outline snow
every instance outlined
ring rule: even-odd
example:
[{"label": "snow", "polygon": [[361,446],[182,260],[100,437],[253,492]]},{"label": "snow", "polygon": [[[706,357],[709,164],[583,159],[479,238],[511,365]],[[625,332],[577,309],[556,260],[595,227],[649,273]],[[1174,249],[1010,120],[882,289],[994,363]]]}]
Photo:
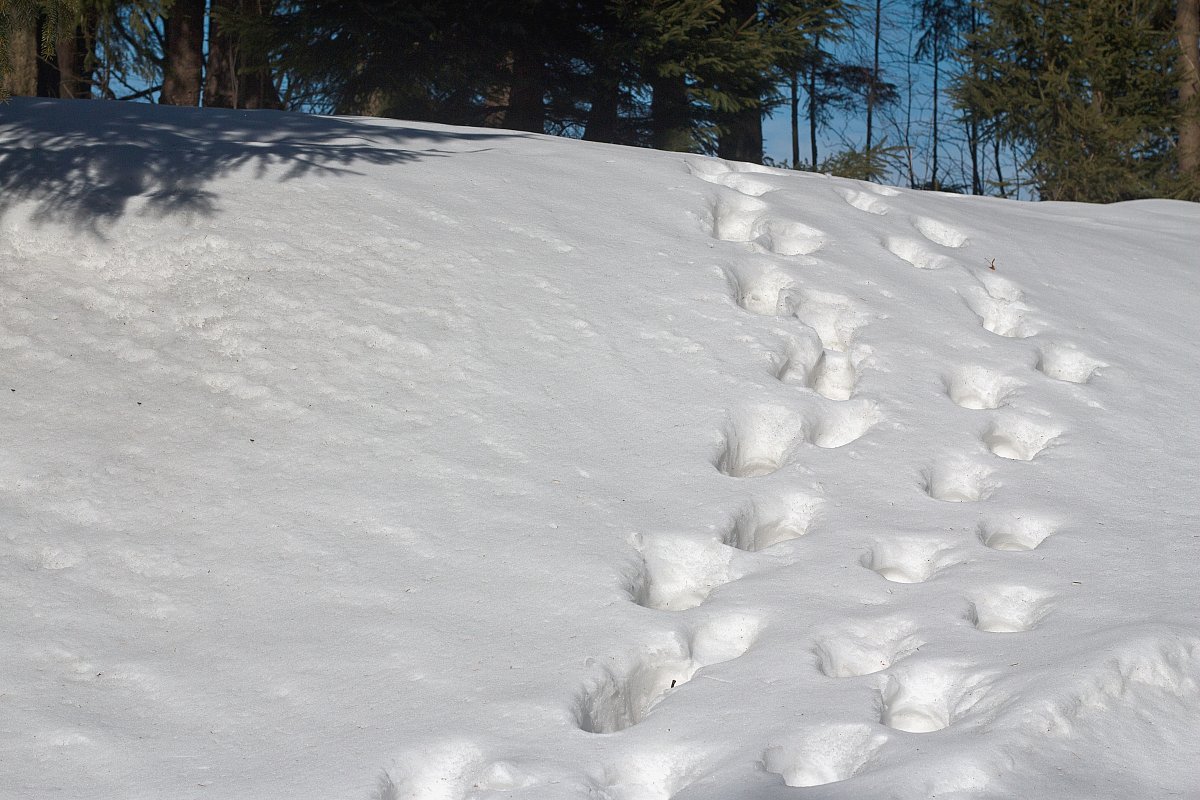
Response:
[{"label": "snow", "polygon": [[1200,207],[1183,203],[1031,204],[908,191],[722,161],[505,132],[386,121],[15,99],[0,109],[0,599],[0,796],[18,798],[380,798],[384,800],[788,800],[796,798],[1200,797],[1199,429]]}]

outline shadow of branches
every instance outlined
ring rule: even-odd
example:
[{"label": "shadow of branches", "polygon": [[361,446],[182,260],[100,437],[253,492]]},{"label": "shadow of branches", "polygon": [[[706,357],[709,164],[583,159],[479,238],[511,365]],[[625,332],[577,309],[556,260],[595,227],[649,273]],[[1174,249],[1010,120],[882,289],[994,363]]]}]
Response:
[{"label": "shadow of branches", "polygon": [[15,98],[0,107],[0,216],[19,203],[35,202],[35,220],[71,222],[96,231],[126,213],[135,198],[144,198],[145,212],[167,215],[181,213],[213,214],[217,209],[217,194],[205,187],[216,178],[249,165],[260,179],[270,170],[283,181],[316,172],[326,175],[358,174],[364,165],[392,165],[467,151],[473,144],[520,134],[434,131],[283,112],[181,108],[98,101],[64,101]]}]

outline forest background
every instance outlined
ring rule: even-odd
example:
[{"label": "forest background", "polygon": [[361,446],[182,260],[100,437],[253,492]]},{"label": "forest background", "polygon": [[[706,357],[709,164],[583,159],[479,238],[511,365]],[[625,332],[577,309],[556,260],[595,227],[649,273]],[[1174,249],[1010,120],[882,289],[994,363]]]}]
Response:
[{"label": "forest background", "polygon": [[277,109],[397,118],[547,133],[603,142],[692,152],[934,190],[1024,198],[1106,202],[1151,197],[1200,200],[1200,0],[777,0],[634,0],[401,2],[309,0],[0,0],[0,81],[6,94],[78,99],[101,98],[220,108]]}]

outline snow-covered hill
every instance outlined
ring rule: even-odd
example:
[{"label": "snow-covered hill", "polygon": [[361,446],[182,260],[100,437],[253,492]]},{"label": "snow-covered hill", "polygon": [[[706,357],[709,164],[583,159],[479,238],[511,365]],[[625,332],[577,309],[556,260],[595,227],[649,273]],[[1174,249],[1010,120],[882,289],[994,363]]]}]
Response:
[{"label": "snow-covered hill", "polygon": [[789,800],[803,798],[1200,798],[1200,206],[1168,202],[1034,205],[906,191],[713,160],[502,132],[391,122],[17,99],[0,109],[0,796],[5,798],[547,800]]}]

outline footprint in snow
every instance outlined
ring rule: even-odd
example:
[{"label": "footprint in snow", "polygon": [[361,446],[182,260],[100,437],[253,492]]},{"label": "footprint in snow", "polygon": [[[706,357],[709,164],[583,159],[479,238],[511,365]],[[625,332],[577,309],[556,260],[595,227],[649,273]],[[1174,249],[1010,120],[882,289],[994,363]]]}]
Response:
[{"label": "footprint in snow", "polygon": [[699,670],[734,659],[744,654],[754,643],[761,626],[757,619],[748,615],[736,614],[711,620],[685,635],[676,633],[656,647],[620,660],[614,659],[602,664],[593,664],[597,673],[581,689],[574,703],[574,718],[580,730],[597,734],[615,733],[640,723],[651,710],[689,682]]},{"label": "footprint in snow", "polygon": [[1036,368],[1049,377],[1062,381],[1080,384],[1088,383],[1097,370],[1108,365],[1077,349],[1072,345],[1061,343],[1050,343],[1041,348]]},{"label": "footprint in snow", "polygon": [[817,332],[824,349],[839,352],[849,351],[857,333],[866,323],[866,314],[859,310],[851,299],[841,294],[801,288],[790,292],[791,301],[795,316],[803,323]]},{"label": "footprint in snow", "polygon": [[946,223],[928,217],[915,217],[912,221],[914,228],[929,241],[941,246],[949,248],[960,248],[969,243],[966,235]]},{"label": "footprint in snow", "polygon": [[737,550],[755,552],[807,535],[822,501],[806,495],[792,494],[769,500],[759,500],[734,518],[719,537],[701,537],[680,533],[659,533],[636,536],[633,543],[641,558],[627,577],[626,586],[630,598],[639,605],[661,611],[680,611],[694,608],[704,603],[715,589],[741,576],[734,572],[732,561]]},{"label": "footprint in snow", "polygon": [[836,188],[836,193],[849,205],[861,211],[879,216],[886,215],[891,208],[877,196],[867,192],[846,188]]},{"label": "footprint in snow", "polygon": [[688,168],[692,175],[702,180],[712,184],[732,189],[746,196],[758,197],[776,190],[776,187],[767,181],[749,174],[732,170],[727,165],[715,160],[687,162]]},{"label": "footprint in snow", "polygon": [[1049,594],[1021,586],[996,587],[978,594],[967,607],[966,619],[980,631],[997,633],[1025,632],[1036,626],[1049,613]]},{"label": "footprint in snow", "polygon": [[816,362],[806,376],[806,383],[819,394],[831,400],[840,401],[849,400],[856,390],[858,379],[858,372],[853,358],[848,353],[829,350],[823,350]]},{"label": "footprint in snow", "polygon": [[1056,532],[1056,525],[1051,521],[1034,516],[1013,515],[992,517],[981,522],[977,531],[978,537],[985,546],[1000,551],[1025,551],[1035,549]]},{"label": "footprint in snow", "polygon": [[750,260],[724,271],[738,307],[751,313],[764,316],[792,316],[795,311],[790,294],[796,283],[795,279],[779,269],[771,262]]},{"label": "footprint in snow", "polygon": [[835,631],[821,637],[813,650],[819,670],[826,676],[834,678],[856,677],[876,673],[886,669],[917,651],[925,643],[914,635],[914,626],[910,621],[895,617],[847,622]]},{"label": "footprint in snow", "polygon": [[812,419],[806,428],[808,440],[813,444],[824,449],[839,448],[858,440],[883,418],[875,402],[865,400],[849,401],[840,405],[824,409]]},{"label": "footprint in snow", "polygon": [[822,501],[803,494],[793,494],[769,501],[757,501],[748,509],[736,517],[721,540],[727,546],[745,551],[756,552],[778,544],[805,536],[817,517]]},{"label": "footprint in snow", "polygon": [[768,216],[769,205],[760,199],[735,192],[723,192],[715,199],[710,210],[710,232],[713,237],[722,241],[741,242],[753,244],[760,251],[787,256],[807,255],[817,251],[823,246],[825,237],[821,231],[799,222]]},{"label": "footprint in snow", "polygon": [[1030,461],[1049,446],[1061,433],[1061,429],[1051,425],[1020,417],[1004,415],[995,420],[983,435],[982,440],[988,450],[998,457],[1015,460]]},{"label": "footprint in snow", "polygon": [[986,691],[985,683],[977,676],[962,672],[954,665],[931,662],[913,663],[909,661],[889,677],[880,694],[880,721],[885,725],[896,730],[912,733],[925,733],[946,729],[967,714],[983,697]]},{"label": "footprint in snow", "polygon": [[733,192],[719,194],[711,207],[711,235],[720,241],[751,242],[757,237],[759,224],[769,208],[766,202]]},{"label": "footprint in snow", "polygon": [[987,499],[1000,484],[992,479],[993,470],[965,459],[944,459],[927,468],[922,474],[922,487],[931,498],[945,502],[975,502]]},{"label": "footprint in snow", "polygon": [[807,255],[817,252],[824,244],[825,238],[823,233],[817,229],[797,221],[768,218],[760,223],[753,241],[755,245],[770,253],[785,256]]},{"label": "footprint in snow", "polygon": [[916,268],[928,270],[941,269],[958,264],[954,259],[930,248],[927,243],[910,237],[894,236],[887,236],[882,241],[883,246],[894,255]]},{"label": "footprint in snow", "polygon": [[628,579],[628,591],[632,600],[641,606],[663,611],[679,611],[694,608],[702,604],[716,588],[732,580],[731,561],[734,550],[718,539],[704,538],[675,533],[659,533],[638,537],[634,543],[642,559]]},{"label": "footprint in snow", "polygon": [[954,542],[940,537],[924,538],[915,536],[876,541],[860,560],[861,565],[875,572],[887,580],[896,583],[920,583],[928,580],[943,569],[963,561],[963,556],[954,549]]},{"label": "footprint in snow", "polygon": [[725,427],[722,444],[713,462],[718,470],[729,477],[750,478],[768,475],[779,470],[804,441],[805,422],[803,417],[794,410],[780,406],[763,405],[747,408],[732,416]]},{"label": "footprint in snow", "polygon": [[957,369],[943,379],[947,394],[955,404],[963,408],[976,410],[995,409],[1007,404],[1023,384],[1018,380],[1005,376],[998,372],[981,366],[965,366]]},{"label": "footprint in snow", "polygon": [[1038,327],[1027,318],[1032,309],[1020,300],[1011,300],[1004,297],[994,297],[983,286],[976,286],[959,292],[969,309],[978,317],[983,328],[991,333],[1008,338],[1028,338],[1038,333]]},{"label": "footprint in snow", "polygon": [[817,332],[810,328],[807,335],[798,335],[790,338],[784,348],[772,357],[772,374],[781,382],[798,384],[812,389],[825,398],[836,401],[844,401],[853,397],[858,385],[860,365],[866,360],[867,348],[855,346],[850,352],[825,349]]},{"label": "footprint in snow", "polygon": [[974,275],[988,295],[995,299],[1011,302],[1018,302],[1024,300],[1024,292],[1017,284],[990,271],[981,270]]},{"label": "footprint in snow", "polygon": [[766,771],[779,775],[788,787],[815,787],[847,780],[869,768],[876,754],[888,738],[872,726],[861,724],[841,724],[819,727],[770,746],[763,752],[762,763]]}]

